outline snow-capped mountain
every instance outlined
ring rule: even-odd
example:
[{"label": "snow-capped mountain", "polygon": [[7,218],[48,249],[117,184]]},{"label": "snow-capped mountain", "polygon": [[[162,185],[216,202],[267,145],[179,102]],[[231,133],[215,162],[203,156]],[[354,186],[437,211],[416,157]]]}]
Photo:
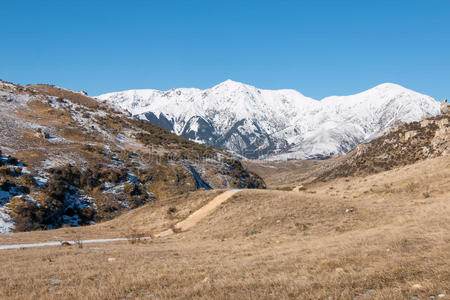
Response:
[{"label": "snow-capped mountain", "polygon": [[257,158],[268,157],[276,159],[299,158],[321,158],[346,153],[359,144],[373,139],[391,127],[394,123],[418,121],[424,117],[439,114],[439,102],[430,97],[391,83],[382,84],[361,93],[349,96],[334,96],[325,98],[319,101],[309,98],[294,90],[265,90],[231,80],[227,80],[209,89],[179,88],[166,91],[152,90],[130,90],[105,94],[97,97],[140,118],[197,142],[222,148],[249,158]]}]

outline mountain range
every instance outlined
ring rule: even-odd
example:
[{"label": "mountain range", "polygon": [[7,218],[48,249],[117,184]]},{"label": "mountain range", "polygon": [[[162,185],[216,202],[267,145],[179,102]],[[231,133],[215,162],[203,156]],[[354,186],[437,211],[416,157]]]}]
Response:
[{"label": "mountain range", "polygon": [[248,158],[288,159],[292,158],[301,159],[325,158],[349,152],[357,145],[374,139],[389,129],[394,123],[418,121],[425,117],[439,114],[439,102],[430,97],[391,83],[385,83],[355,95],[327,97],[319,101],[305,96],[294,90],[265,90],[231,80],[227,80],[211,88],[203,90],[194,88],[179,88],[163,91],[150,89],[121,91],[101,95],[96,97],[128,112],[138,118],[159,126],[199,143],[214,146]]}]

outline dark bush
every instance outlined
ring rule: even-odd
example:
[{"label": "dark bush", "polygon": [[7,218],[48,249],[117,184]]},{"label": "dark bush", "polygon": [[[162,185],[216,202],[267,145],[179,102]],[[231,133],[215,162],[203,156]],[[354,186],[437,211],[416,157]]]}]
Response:
[{"label": "dark bush", "polygon": [[15,175],[15,171],[14,168],[8,167],[3,167],[1,168],[0,169],[0,176],[6,177],[4,176],[13,176]]},{"label": "dark bush", "polygon": [[29,231],[33,230],[42,229],[43,227],[42,221],[44,212],[40,208],[37,203],[23,199],[23,197],[12,197],[8,205],[8,211],[11,216],[14,220],[15,224],[15,231]]},{"label": "dark bush", "polygon": [[8,156],[7,160],[6,161],[7,164],[16,166],[17,164],[18,166],[19,162],[15,157]]},{"label": "dark bush", "polygon": [[36,186],[36,182],[34,178],[31,174],[23,174],[20,178],[20,183],[24,185],[32,186]]},{"label": "dark bush", "polygon": [[124,185],[124,193],[128,195],[140,195],[141,193],[141,191],[138,186],[132,183],[128,182],[127,181]]}]

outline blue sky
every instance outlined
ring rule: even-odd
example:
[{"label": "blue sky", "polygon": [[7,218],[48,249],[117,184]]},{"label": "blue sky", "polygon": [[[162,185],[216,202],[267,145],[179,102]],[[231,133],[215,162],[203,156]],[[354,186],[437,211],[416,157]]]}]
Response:
[{"label": "blue sky", "polygon": [[85,90],[91,95],[120,90],[138,88],[170,89],[176,87],[190,87],[207,88],[229,78],[267,89],[291,88],[316,99],[331,95],[343,95],[355,93],[385,82],[393,82],[440,99],[450,95],[450,0],[399,1],[392,0],[288,1],[277,0],[233,1],[196,0],[174,1],[169,0],[151,1],[97,1],[93,0],[23,1],[2,1],[0,8],[0,78],[21,84],[38,83],[49,83],[75,90]]}]

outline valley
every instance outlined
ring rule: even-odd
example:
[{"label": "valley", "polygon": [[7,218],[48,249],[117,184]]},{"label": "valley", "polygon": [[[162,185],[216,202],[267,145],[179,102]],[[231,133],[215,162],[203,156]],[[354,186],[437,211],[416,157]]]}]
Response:
[{"label": "valley", "polygon": [[[51,86],[20,86],[3,82],[1,121],[2,130],[1,183],[2,226],[4,234],[0,234],[0,299],[184,299],[188,298],[205,299],[386,299],[447,298],[450,290],[450,204],[450,115],[443,113],[414,122],[397,124],[379,136],[357,147],[347,154],[323,160],[240,160],[223,150],[198,144],[114,109],[82,94]],[[92,117],[87,124],[82,114],[100,114],[102,118]],[[49,243],[43,247],[20,247],[21,244]]]},{"label": "valley", "polygon": [[449,0],[423,1],[392,0],[238,1],[122,1],[24,0],[2,2],[0,8],[1,39],[0,56],[0,300],[422,300],[450,300],[450,49]]}]

